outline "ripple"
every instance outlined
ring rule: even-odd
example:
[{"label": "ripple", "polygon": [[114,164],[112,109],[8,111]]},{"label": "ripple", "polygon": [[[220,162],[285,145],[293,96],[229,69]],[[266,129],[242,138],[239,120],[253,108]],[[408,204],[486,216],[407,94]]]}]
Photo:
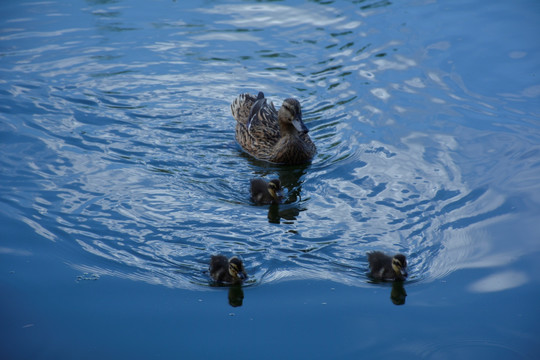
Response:
[{"label": "ripple", "polygon": [[[201,9],[200,11],[205,13],[227,15],[233,19],[221,21],[224,23],[241,27],[265,27],[269,26],[294,27],[307,24],[317,26],[328,26],[343,21],[345,17],[335,17],[327,16],[324,11],[336,14],[335,10],[329,7],[321,8],[321,7],[305,9],[283,5],[269,4],[264,4],[240,4],[218,5],[208,9]],[[295,21],[291,22],[289,17],[282,14],[294,14]]]},{"label": "ripple", "polygon": [[[140,27],[124,22],[131,8],[107,4],[86,4],[86,25],[53,21],[43,30],[22,12],[0,35],[5,54],[0,71],[0,121],[3,150],[0,158],[3,213],[20,220],[42,238],[57,242],[69,259],[73,247],[88,255],[82,263],[67,261],[83,273],[121,277],[172,287],[208,289],[207,262],[212,253],[243,256],[250,274],[250,286],[294,279],[325,279],[353,286],[368,286],[366,252],[374,249],[407,254],[410,264],[411,284],[434,281],[461,269],[511,266],[524,252],[492,244],[493,224],[502,224],[534,211],[538,203],[538,133],[536,108],[513,105],[538,96],[534,83],[494,98],[472,92],[448,62],[445,54],[459,44],[452,38],[417,45],[404,24],[391,25],[386,34],[373,34],[381,19],[377,12],[391,3],[383,1],[346,4],[341,10],[331,5],[306,4],[293,7],[281,4],[222,4],[186,12],[186,20],[172,20],[163,14]],[[302,102],[304,119],[319,150],[311,165],[284,167],[259,161],[245,154],[234,141],[234,123],[228,106],[238,93],[261,90],[278,105],[285,97],[295,96]],[[287,197],[280,206],[256,206],[249,200],[249,179],[256,176],[281,178]],[[471,292],[504,291],[493,284],[499,280],[526,280],[506,268],[471,285]],[[512,61],[533,61],[519,51],[507,52]]]}]

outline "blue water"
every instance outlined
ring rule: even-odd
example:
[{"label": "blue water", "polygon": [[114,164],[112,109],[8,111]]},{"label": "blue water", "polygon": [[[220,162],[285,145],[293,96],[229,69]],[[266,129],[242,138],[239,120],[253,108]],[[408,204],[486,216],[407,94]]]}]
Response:
[{"label": "blue water", "polygon": [[[165,1],[3,1],[0,5],[0,310],[0,356],[4,359],[232,358],[239,359],[353,359],[361,358],[442,359],[536,359],[540,354],[540,280],[540,40],[540,3],[534,0],[502,1]],[[263,163],[245,154],[234,140],[234,122],[228,106],[239,93],[263,91],[277,105],[291,95],[299,100],[318,153],[310,165],[289,167]],[[366,251],[404,252],[409,262],[409,279],[403,284],[375,284],[368,278]],[[212,286],[206,271],[211,254],[241,255],[250,277],[241,289]],[[249,200],[249,180],[254,176],[279,177],[286,190],[286,201],[278,206],[255,206]]]}]

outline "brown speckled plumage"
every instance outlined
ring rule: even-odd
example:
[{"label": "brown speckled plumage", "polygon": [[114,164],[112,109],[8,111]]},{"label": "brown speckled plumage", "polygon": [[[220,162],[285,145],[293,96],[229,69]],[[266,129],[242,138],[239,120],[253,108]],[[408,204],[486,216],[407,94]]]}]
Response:
[{"label": "brown speckled plumage", "polygon": [[275,163],[280,163],[293,165],[307,163],[312,159],[316,152],[316,147],[308,135],[308,129],[303,123],[300,103],[296,99],[290,98],[284,100],[281,108],[277,111],[272,102],[268,102],[263,93],[259,92],[257,97],[250,94],[240,94],[231,105],[231,109],[233,116],[237,122],[236,127],[236,140],[246,152],[259,159]]}]

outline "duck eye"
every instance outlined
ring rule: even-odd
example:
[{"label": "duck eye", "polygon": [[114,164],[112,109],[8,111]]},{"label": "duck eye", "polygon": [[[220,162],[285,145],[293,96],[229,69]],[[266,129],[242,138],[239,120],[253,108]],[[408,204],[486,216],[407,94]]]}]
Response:
[{"label": "duck eye", "polygon": [[292,116],[295,114],[294,108],[292,108],[288,105],[286,105],[285,108]]}]

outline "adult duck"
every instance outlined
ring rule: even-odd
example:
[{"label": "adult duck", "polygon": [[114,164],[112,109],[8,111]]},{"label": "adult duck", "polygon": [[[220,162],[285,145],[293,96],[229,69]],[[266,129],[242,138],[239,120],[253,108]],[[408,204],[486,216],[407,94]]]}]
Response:
[{"label": "adult duck", "polygon": [[236,127],[236,139],[245,151],[256,158],[274,163],[293,165],[303,164],[311,161],[316,152],[316,147],[308,135],[308,130],[303,122],[300,103],[294,98],[285,99],[278,112],[272,102],[268,102],[263,93],[259,92],[257,97],[250,94],[241,94],[231,103],[231,109],[233,116],[237,122]]}]

